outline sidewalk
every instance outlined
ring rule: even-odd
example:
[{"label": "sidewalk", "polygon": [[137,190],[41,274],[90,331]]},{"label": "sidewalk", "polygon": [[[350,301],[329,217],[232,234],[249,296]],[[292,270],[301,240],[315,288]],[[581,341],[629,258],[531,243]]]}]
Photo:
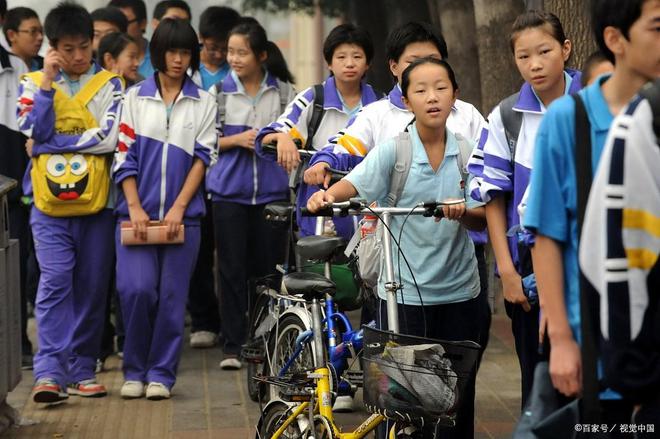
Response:
[{"label": "sidewalk", "polygon": [[[24,372],[22,382],[9,397],[9,403],[20,411],[25,421],[35,421],[35,425],[26,425],[9,430],[8,438],[121,439],[246,439],[255,437],[254,427],[259,416],[259,405],[249,400],[246,391],[245,371],[228,372],[219,370],[218,364],[222,357],[221,349],[191,350],[186,343],[179,371],[178,381],[171,400],[154,402],[143,399],[126,401],[119,398],[119,390],[123,382],[120,359],[114,356],[106,361],[106,371],[98,375],[99,380],[108,387],[110,394],[107,398],[89,399],[71,396],[66,403],[51,407],[36,406],[29,397],[33,379],[31,372]],[[519,368],[515,354],[509,321],[503,312],[493,317],[490,342],[477,377],[476,429],[475,438],[510,438],[519,411]],[[366,414],[362,411],[339,418],[344,426],[358,425]]]}]

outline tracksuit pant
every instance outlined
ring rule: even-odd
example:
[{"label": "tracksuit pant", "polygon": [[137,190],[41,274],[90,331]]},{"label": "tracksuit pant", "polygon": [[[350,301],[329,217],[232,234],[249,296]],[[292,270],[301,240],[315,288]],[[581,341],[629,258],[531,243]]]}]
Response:
[{"label": "tracksuit pant", "polygon": [[33,207],[31,215],[31,224],[36,253],[41,272],[35,307],[39,349],[34,358],[34,379],[53,378],[62,386],[83,380],[94,378],[96,362],[99,353],[109,276],[111,272],[112,248],[112,234],[114,219],[112,210],[106,208],[94,215],[75,217],[50,217]]},{"label": "tracksuit pant", "polygon": [[215,226],[216,247],[218,254],[218,279],[220,290],[220,318],[224,340],[224,354],[229,355],[239,355],[243,344],[247,342],[248,330],[248,278],[275,273],[275,265],[283,261],[287,239],[287,224],[269,223],[264,218],[264,205],[244,205],[236,203],[215,201],[213,205],[213,218]]},{"label": "tracksuit pant", "polygon": [[121,246],[120,241],[120,227],[117,223],[116,231],[117,279],[116,283],[125,327],[125,337],[123,367],[124,376],[127,381],[159,382],[171,389],[176,381],[176,374],[180,357],[184,332],[184,323],[189,284],[196,260],[200,243],[200,227],[196,225],[185,227],[185,240],[184,244]]}]

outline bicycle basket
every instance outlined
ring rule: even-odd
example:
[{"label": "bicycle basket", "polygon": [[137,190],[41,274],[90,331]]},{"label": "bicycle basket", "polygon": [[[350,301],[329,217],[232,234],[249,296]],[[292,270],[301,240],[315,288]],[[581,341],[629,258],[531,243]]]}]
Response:
[{"label": "bicycle basket", "polygon": [[381,414],[387,418],[416,424],[439,423],[450,426],[454,424],[455,417],[466,385],[475,368],[479,350],[479,345],[473,342],[442,341],[393,333],[364,326],[364,343],[363,360],[364,382],[364,402],[369,412]]}]

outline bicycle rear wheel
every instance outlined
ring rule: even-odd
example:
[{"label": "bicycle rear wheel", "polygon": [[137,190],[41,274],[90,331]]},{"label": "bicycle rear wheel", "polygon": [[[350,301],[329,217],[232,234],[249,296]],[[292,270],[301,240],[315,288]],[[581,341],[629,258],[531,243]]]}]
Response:
[{"label": "bicycle rear wheel", "polygon": [[[265,371],[265,362],[248,361],[246,371],[246,376],[248,395],[252,401],[257,402],[265,397],[267,393],[264,384],[256,382],[253,378],[258,374],[263,374]],[[256,330],[269,314],[270,308],[270,298],[265,292],[257,295],[252,311],[249,329],[249,340],[259,345],[259,340],[254,339]],[[263,341],[263,348],[266,348],[266,343]]]},{"label": "bicycle rear wheel", "polygon": [[[266,406],[262,415],[263,421],[259,430],[259,438],[264,439],[270,439],[274,434],[286,420],[290,414],[291,411],[289,406],[283,402],[276,402]],[[298,423],[294,421],[285,431],[280,437],[283,439],[302,439],[303,435],[298,426]]]}]

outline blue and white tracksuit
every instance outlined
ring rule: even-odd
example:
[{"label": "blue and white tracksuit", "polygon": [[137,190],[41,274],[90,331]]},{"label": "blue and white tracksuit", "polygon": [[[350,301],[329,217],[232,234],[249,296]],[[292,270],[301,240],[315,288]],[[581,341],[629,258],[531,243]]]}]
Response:
[{"label": "blue and white tracksuit", "polygon": [[[263,154],[261,147],[262,139],[267,135],[273,133],[289,133],[293,139],[300,139],[305,146],[307,140],[309,126],[313,114],[314,98],[314,87],[310,87],[298,94],[279,118],[260,130],[255,143],[255,150],[259,156],[271,161],[275,161],[276,156],[272,154]],[[336,86],[334,76],[329,76],[323,84],[323,106],[324,114],[315,133],[311,143],[312,149],[321,150],[326,144],[328,139],[346,126],[351,117],[344,107],[342,100]],[[334,218],[337,233],[349,239],[353,232],[353,222],[351,218]],[[307,236],[315,233],[316,218],[296,216],[302,236]],[[360,108],[379,100],[372,87],[366,83],[362,83]],[[315,187],[309,187],[302,182],[297,195],[297,208],[305,206],[309,197],[319,189]]]},{"label": "blue and white tracksuit", "polygon": [[[92,215],[73,217],[51,217],[32,207],[31,222],[36,254],[41,271],[35,311],[39,349],[34,358],[34,379],[53,378],[61,386],[93,378],[100,347],[107,291],[111,272],[113,215],[109,208]],[[34,139],[33,154],[78,152],[96,154],[109,154],[114,150],[117,138],[117,121],[124,86],[118,78],[114,78],[104,85],[86,107],[98,122],[99,127],[90,129],[79,135],[55,133],[54,90],[44,91],[29,78],[24,78],[20,85],[17,111],[19,128],[23,134]],[[75,86],[60,73],[54,81],[62,91],[71,95],[76,93]],[[94,63],[88,71],[80,77],[76,85],[81,87],[102,69]],[[24,193],[29,196],[32,192],[31,181],[27,177],[24,181]]]},{"label": "blue and white tracksuit", "polygon": [[125,379],[146,382],[159,382],[170,388],[174,385],[183,339],[185,310],[189,284],[197,256],[200,240],[199,222],[205,213],[204,193],[201,189],[191,199],[184,214],[185,242],[180,245],[156,245],[122,246],[120,242],[120,222],[129,219],[129,210],[120,184],[128,177],[135,177],[141,206],[152,220],[163,220],[181,191],[196,158],[201,159],[206,166],[212,165],[217,155],[216,108],[213,95],[198,88],[189,77],[185,78],[182,89],[172,106],[169,114],[159,92],[155,77],[156,73],[127,91],[121,117],[119,138],[113,166],[113,179],[119,187],[116,211],[118,218],[115,235],[117,252],[117,289],[122,306],[126,334],[123,366]]},{"label": "blue and white tracksuit", "polygon": [[[266,223],[263,214],[264,205],[271,202],[288,200],[289,195],[287,174],[277,163],[261,158],[252,150],[237,146],[220,151],[218,163],[209,170],[206,181],[206,189],[212,196],[216,244],[218,255],[218,277],[220,289],[220,317],[223,335],[225,339],[224,352],[228,355],[238,355],[247,337],[248,278],[273,273],[276,263],[281,262],[287,240],[286,225]],[[259,130],[274,120],[282,113],[283,101],[289,102],[295,98],[295,92],[290,84],[281,82],[267,72],[256,97],[249,96],[235,73],[231,72],[225,79],[211,90],[223,94],[218,98],[224,101],[225,113],[220,122],[221,136],[231,136],[253,128]]]}]

